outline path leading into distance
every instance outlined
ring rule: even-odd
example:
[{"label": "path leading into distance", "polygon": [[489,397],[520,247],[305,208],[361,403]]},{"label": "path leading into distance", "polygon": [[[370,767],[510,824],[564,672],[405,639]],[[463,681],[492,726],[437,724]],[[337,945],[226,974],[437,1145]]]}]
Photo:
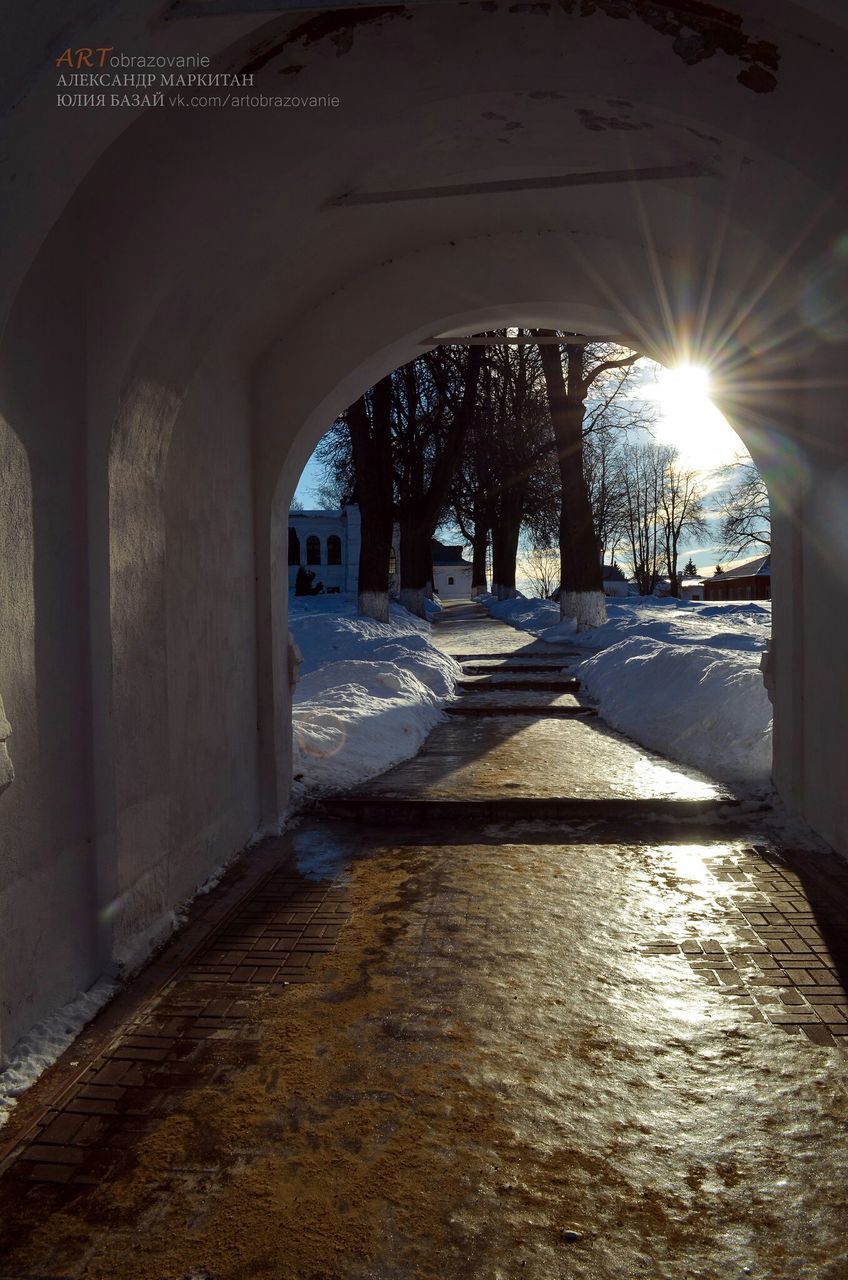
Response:
[{"label": "path leading into distance", "polygon": [[188,930],[87,1032],[18,1107],[0,1182],[1,1276],[114,1280],[614,1280],[844,1279],[848,1274],[848,1009],[846,935],[848,868],[834,858],[777,843],[721,786],[643,750],[607,729],[581,698],[571,655],[533,641],[470,607],[448,611],[436,640],[465,665],[459,697],[416,758],[304,818],[294,830],[252,855],[197,909]]}]

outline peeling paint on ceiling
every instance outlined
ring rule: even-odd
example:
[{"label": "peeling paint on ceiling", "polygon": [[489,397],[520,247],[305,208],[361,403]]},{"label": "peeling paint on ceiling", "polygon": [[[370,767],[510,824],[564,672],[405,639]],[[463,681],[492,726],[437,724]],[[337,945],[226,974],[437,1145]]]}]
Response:
[{"label": "peeling paint on ceiling", "polygon": [[[780,53],[776,43],[752,38],[745,32],[742,17],[731,10],[698,0],[556,0],[559,10],[580,18],[603,15],[616,20],[638,20],[669,39],[673,53],[687,66],[694,66],[721,53],[742,64],[736,78],[743,87],[760,95],[776,90]],[[257,72],[293,43],[308,45],[330,39],[339,57],[352,50],[356,28],[399,18],[413,19],[416,5],[412,4],[366,7],[349,6],[321,11],[291,29],[287,19],[267,30],[263,39],[251,45],[239,69],[243,73]],[[555,7],[546,0],[514,3],[504,10],[495,0],[481,0],[481,12],[534,13],[548,17]],[[625,122],[583,123],[589,129],[645,127]]]}]

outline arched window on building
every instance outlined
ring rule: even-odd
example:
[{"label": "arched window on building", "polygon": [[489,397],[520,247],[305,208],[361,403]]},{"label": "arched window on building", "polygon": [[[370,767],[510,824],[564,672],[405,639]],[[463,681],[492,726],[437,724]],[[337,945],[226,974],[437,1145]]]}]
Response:
[{"label": "arched window on building", "polygon": [[395,551],[393,547],[390,551],[389,560],[389,576],[396,575],[397,571],[397,559]]},{"label": "arched window on building", "polygon": [[293,526],[289,526],[288,535],[288,562],[289,566],[300,566],[300,541],[297,533]]},{"label": "arched window on building", "polygon": [[315,535],[310,535],[306,541],[306,561],[307,565],[321,565],[321,546],[319,537]]},{"label": "arched window on building", "polygon": [[342,565],[342,557],[341,538],[337,535],[330,535],[327,540],[327,565]]}]

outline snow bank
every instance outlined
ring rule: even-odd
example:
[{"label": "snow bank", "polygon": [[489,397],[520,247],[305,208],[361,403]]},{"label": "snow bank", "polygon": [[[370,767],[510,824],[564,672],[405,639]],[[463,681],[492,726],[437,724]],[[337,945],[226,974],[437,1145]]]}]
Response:
[{"label": "snow bank", "polygon": [[601,714],[609,724],[645,745],[724,781],[766,784],[770,776],[772,712],[758,665],[748,654],[721,651],[716,647],[669,644],[657,639],[633,637],[608,647],[580,664],[578,671],[584,690],[598,702]]},{"label": "snow bank", "polygon": [[[498,602],[489,596],[485,602],[492,614],[553,644],[567,639],[569,647],[595,652],[576,668],[585,691],[599,703],[600,713],[608,723],[642,744],[722,780],[759,785],[768,781],[771,765],[772,712],[759,667],[760,657],[771,634],[771,602],[732,602],[708,604],[650,597],[607,599],[608,623],[576,635],[571,620],[557,621],[557,606],[545,601],[520,599]],[[543,625],[553,612],[552,625]]]},{"label": "snow bank", "polygon": [[299,798],[356,784],[413,755],[440,718],[443,702],[453,695],[454,684],[462,670],[429,642],[430,625],[393,604],[388,625],[356,616],[354,601],[342,596],[293,601],[288,624],[303,656],[302,676],[296,687],[293,703],[294,773]]},{"label": "snow bank", "polygon": [[[486,607],[492,617],[503,621],[516,628],[538,635],[551,628],[553,624],[560,624],[559,604],[539,599],[528,599],[520,595],[506,600],[499,600],[491,595],[482,595],[478,598]],[[567,619],[564,625],[570,629],[569,634],[574,631],[574,623]]]},{"label": "snow bank", "polygon": [[[669,643],[684,645],[693,644],[760,655],[771,634],[771,603],[737,602],[708,604],[650,597],[631,597],[624,600],[607,600],[608,623],[573,637],[574,646],[594,650],[607,647],[630,637],[649,637]],[[543,633],[543,640],[554,639],[554,628]]]},{"label": "snow bank", "polygon": [[96,1013],[116,994],[120,984],[110,979],[101,979],[88,991],[79,995],[61,1009],[34,1026],[15,1046],[7,1064],[0,1072],[0,1127],[6,1123],[19,1095],[32,1085],[45,1070],[54,1063]]}]

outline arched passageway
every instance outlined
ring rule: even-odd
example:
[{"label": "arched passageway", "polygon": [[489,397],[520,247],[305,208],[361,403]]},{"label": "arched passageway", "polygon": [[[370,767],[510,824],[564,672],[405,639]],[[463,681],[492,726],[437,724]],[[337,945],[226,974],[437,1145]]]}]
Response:
[{"label": "arched passageway", "polygon": [[32,1022],[165,925],[170,911],[219,862],[285,811],[290,773],[286,659],[287,507],[298,475],[320,433],[342,407],[434,337],[517,323],[623,335],[666,363],[683,353],[712,365],[723,386],[722,407],[784,499],[774,532],[776,781],[784,801],[841,850],[848,848],[848,809],[840,778],[848,678],[838,640],[848,624],[841,327],[838,305],[840,156],[844,153],[846,23],[826,5],[742,2],[736,12],[674,3],[660,24],[640,4],[535,6],[532,11],[419,4],[379,10],[215,16],[183,5],[111,4],[79,24],[79,42],[147,53],[205,52],[217,68],[252,72],[258,88],[338,96],[339,108],[57,112],[53,99],[59,34],[46,11],[36,40],[19,60],[19,97],[6,123],[13,198],[2,260],[5,326],[0,361],[3,467],[14,500],[3,508],[3,637],[0,684],[17,778],[0,796],[4,859],[0,1045],[8,1047]]}]

